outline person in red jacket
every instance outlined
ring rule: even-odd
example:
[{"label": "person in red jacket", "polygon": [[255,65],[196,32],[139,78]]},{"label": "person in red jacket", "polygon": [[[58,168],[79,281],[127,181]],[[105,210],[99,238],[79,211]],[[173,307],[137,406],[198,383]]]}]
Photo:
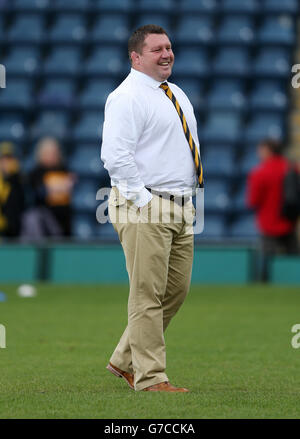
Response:
[{"label": "person in red jacket", "polygon": [[296,222],[284,217],[282,213],[283,185],[284,178],[289,168],[289,162],[282,154],[282,144],[278,141],[271,139],[265,139],[258,144],[257,152],[261,163],[255,167],[250,173],[247,180],[247,205],[256,211],[256,222],[261,235],[262,264],[260,272],[260,280],[264,281],[268,281],[268,271],[269,257],[273,254],[292,254],[297,252]]}]

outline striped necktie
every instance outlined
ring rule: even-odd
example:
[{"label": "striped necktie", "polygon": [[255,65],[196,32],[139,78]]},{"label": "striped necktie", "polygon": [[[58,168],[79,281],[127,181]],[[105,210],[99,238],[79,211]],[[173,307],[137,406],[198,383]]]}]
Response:
[{"label": "striped necktie", "polygon": [[184,132],[186,138],[188,142],[193,158],[195,165],[198,180],[200,188],[204,188],[203,170],[200,155],[198,150],[193,139],[185,117],[183,112],[177,100],[167,83],[168,82],[163,82],[160,86],[164,91],[167,96],[172,102],[179,116]]}]

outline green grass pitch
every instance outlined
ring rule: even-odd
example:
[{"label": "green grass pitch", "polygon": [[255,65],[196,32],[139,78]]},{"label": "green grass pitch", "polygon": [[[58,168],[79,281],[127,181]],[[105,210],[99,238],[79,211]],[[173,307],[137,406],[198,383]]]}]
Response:
[{"label": "green grass pitch", "polygon": [[191,392],[187,394],[172,394],[137,392],[131,391],[124,381],[113,376],[104,368],[125,326],[128,290],[127,286],[60,286],[41,284],[37,286],[38,294],[35,298],[19,298],[16,293],[16,286],[0,286],[1,290],[7,294],[8,300],[0,303],[0,323],[4,324],[7,332],[6,349],[0,349],[0,418],[158,418],[300,418],[300,349],[292,349],[291,342],[293,325],[300,322],[300,288],[253,286],[193,286],[185,303],[166,331],[167,357],[167,373],[172,384],[189,387]]}]

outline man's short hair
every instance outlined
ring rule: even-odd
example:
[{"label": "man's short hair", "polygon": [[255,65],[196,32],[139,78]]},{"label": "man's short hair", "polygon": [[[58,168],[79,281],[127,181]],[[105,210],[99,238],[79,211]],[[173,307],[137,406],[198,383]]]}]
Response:
[{"label": "man's short hair", "polygon": [[259,142],[260,147],[261,146],[264,146],[268,148],[274,155],[281,155],[283,152],[283,146],[281,141],[274,139],[270,138],[266,138]]},{"label": "man's short hair", "polygon": [[132,34],[129,39],[128,44],[128,51],[129,59],[131,60],[130,54],[134,51],[140,54],[142,53],[142,51],[144,44],[145,38],[150,34],[164,34],[168,36],[167,31],[166,33],[165,29],[160,26],[153,24],[147,24],[136,29]]}]

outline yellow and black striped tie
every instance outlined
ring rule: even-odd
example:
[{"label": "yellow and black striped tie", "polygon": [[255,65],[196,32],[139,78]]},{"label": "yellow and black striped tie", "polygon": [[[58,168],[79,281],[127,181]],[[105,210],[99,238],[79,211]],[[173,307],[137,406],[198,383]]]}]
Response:
[{"label": "yellow and black striped tie", "polygon": [[179,116],[184,132],[186,138],[188,142],[193,158],[195,165],[199,185],[202,189],[204,187],[203,170],[200,155],[198,150],[193,139],[185,117],[183,112],[177,100],[167,83],[168,82],[163,82],[160,86],[164,91],[167,96],[172,102]]}]

